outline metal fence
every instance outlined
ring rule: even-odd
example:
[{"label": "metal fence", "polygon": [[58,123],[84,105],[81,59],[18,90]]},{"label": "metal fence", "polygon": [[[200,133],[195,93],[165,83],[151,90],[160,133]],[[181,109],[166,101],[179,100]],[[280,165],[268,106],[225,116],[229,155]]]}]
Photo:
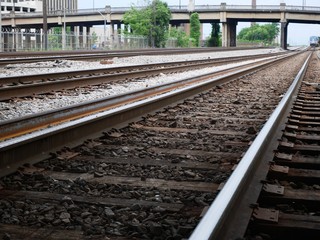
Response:
[{"label": "metal fence", "polygon": [[[147,38],[142,36],[129,36],[117,34],[111,37],[97,34],[94,32],[89,35],[81,35],[76,32],[68,32],[65,36],[61,33],[49,33],[47,37],[48,39],[48,46],[47,50],[51,51],[62,50],[80,50],[99,49],[103,50],[124,49],[136,49],[147,48],[149,47]],[[0,49],[7,52],[16,51],[44,51],[45,49],[44,38],[43,33],[35,30],[28,32],[26,30],[14,29],[11,31],[3,31],[0,36],[1,41],[0,44]],[[176,47],[177,40],[172,38],[167,41],[166,47]],[[66,44],[63,44],[64,40]]]}]

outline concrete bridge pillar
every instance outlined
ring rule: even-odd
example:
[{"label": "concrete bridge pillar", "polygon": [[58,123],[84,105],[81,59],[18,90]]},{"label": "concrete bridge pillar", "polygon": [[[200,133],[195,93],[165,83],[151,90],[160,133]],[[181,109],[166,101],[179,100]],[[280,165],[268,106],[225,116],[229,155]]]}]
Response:
[{"label": "concrete bridge pillar", "polygon": [[111,32],[110,30],[111,36],[110,35],[111,39],[110,37],[111,40],[111,45],[113,46],[114,39],[115,35],[115,24],[111,22]]},{"label": "concrete bridge pillar", "polygon": [[91,37],[90,32],[91,28],[92,27],[88,26],[86,28],[86,48],[89,49],[91,48]]},{"label": "concrete bridge pillar", "polygon": [[117,23],[117,45],[121,47],[121,23]]},{"label": "concrete bridge pillar", "polygon": [[230,35],[229,33],[230,43],[230,47],[236,47],[236,42],[237,32],[236,34],[237,28],[237,22],[235,21],[231,21],[229,24],[229,29]]},{"label": "concrete bridge pillar", "polygon": [[36,34],[35,32],[36,36],[36,43],[35,41],[36,45],[35,48],[39,50],[40,49],[42,49],[41,36],[41,29],[36,29]]},{"label": "concrete bridge pillar", "polygon": [[31,49],[31,33],[30,29],[25,29],[25,47],[28,51],[29,50]]},{"label": "concrete bridge pillar", "polygon": [[83,26],[79,26],[79,48],[82,49],[83,49],[84,45],[83,44],[83,34],[84,36],[83,31]]},{"label": "concrete bridge pillar", "polygon": [[228,45],[227,38],[228,40],[227,35],[227,23],[222,23],[222,47],[227,47]]},{"label": "concrete bridge pillar", "polygon": [[70,26],[70,30],[71,32],[69,42],[70,40],[70,45],[72,50],[76,49],[76,37],[75,26]]},{"label": "concrete bridge pillar", "polygon": [[9,31],[6,31],[3,35],[3,48],[5,52],[6,52],[10,51],[9,46],[10,39],[9,36]]},{"label": "concrete bridge pillar", "polygon": [[237,21],[231,20],[233,21],[229,20],[223,23],[222,24],[222,46],[225,47],[235,47],[236,45],[236,33]]},{"label": "concrete bridge pillar", "polygon": [[18,51],[19,50],[23,49],[23,32],[22,34],[21,29],[17,29],[17,33],[16,31],[17,36],[16,41]]},{"label": "concrete bridge pillar", "polygon": [[288,27],[288,22],[281,22],[281,48],[285,49],[286,51],[287,47],[287,43]]},{"label": "concrete bridge pillar", "polygon": [[11,38],[10,42],[9,46],[10,44],[10,50],[8,51],[16,51],[16,28],[13,28],[11,32],[10,37]]}]

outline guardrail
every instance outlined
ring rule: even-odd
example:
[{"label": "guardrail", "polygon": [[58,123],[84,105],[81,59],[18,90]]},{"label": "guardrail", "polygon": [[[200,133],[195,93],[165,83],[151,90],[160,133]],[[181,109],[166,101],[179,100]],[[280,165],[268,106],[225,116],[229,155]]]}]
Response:
[{"label": "guardrail", "polygon": [[310,6],[291,6],[289,5],[284,8],[287,10],[301,11],[316,12],[320,12],[320,7]]},{"label": "guardrail", "polygon": [[[220,5],[196,5],[194,9],[195,12],[200,11],[218,11],[225,10],[229,11],[233,10],[237,10],[246,11],[244,10],[253,11],[251,10],[261,11],[259,10],[265,11],[269,10],[274,11],[276,10],[281,11],[295,11],[312,12],[316,12],[320,13],[320,7],[310,6],[302,6],[280,5],[258,5],[254,7],[251,5],[226,5],[222,4]],[[97,8],[85,9],[71,10],[73,11],[67,10],[65,11],[66,16],[79,15],[88,15],[99,14],[99,12],[104,13],[123,13],[130,10],[132,7],[115,7],[107,6],[104,8]],[[14,16],[37,17],[43,17],[42,12],[34,12],[32,13],[6,13],[1,16],[4,18],[13,18]],[[172,12],[180,12],[178,11],[184,12],[189,11],[187,5],[174,5],[169,7]],[[48,13],[48,16],[61,16],[65,13],[63,10],[59,10]],[[145,7],[135,7],[138,9],[142,9]]]}]

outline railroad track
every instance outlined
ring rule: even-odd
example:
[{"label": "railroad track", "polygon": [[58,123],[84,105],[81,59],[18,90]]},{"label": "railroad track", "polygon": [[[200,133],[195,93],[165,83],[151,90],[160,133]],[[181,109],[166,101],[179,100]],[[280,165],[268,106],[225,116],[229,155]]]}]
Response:
[{"label": "railroad track", "polygon": [[[314,53],[300,73],[267,123],[242,159],[237,169],[232,175],[220,195],[211,207],[206,217],[190,239],[206,239],[210,236],[214,239],[233,239],[238,237],[248,239],[269,239],[273,240],[284,239],[318,239],[320,234],[319,199],[319,179],[320,175],[319,168],[319,116],[320,112],[319,105],[319,57]],[[237,195],[236,191],[243,193]],[[308,70],[305,77],[307,66]]]},{"label": "railroad track", "polygon": [[180,81],[171,82],[147,88],[137,91],[104,98],[87,102],[73,106],[66,107],[62,109],[53,110],[38,114],[30,115],[25,117],[4,121],[0,125],[0,140],[5,140],[14,137],[33,132],[33,131],[54,126],[55,125],[81,118],[89,115],[112,109],[113,108],[136,101],[166,93],[175,89],[203,82],[221,76],[223,76],[213,84],[220,84],[226,81],[256,70],[262,67],[266,67],[291,56],[291,54],[277,58],[278,57],[271,59],[265,59],[251,63],[238,66],[218,71],[214,71],[208,74],[203,75],[180,80]]},{"label": "railroad track", "polygon": [[[17,140],[12,140],[10,148],[6,141],[1,144],[1,170],[11,172],[14,168],[13,159],[26,157],[23,161],[36,162],[46,159],[34,165],[24,164],[19,171],[0,180],[0,236],[15,239],[79,239],[109,237],[113,239],[151,239],[184,238],[189,236],[206,210],[217,194],[221,183],[225,182],[240,158],[277,103],[277,99],[286,89],[290,85],[290,81],[258,81],[255,77],[228,82],[240,76],[236,75],[231,78],[209,81],[199,84],[197,91],[190,86],[184,90],[176,90],[176,93],[166,93],[168,98],[157,96],[163,101],[155,106],[150,105],[157,99],[144,100],[133,112],[135,103],[125,107],[132,110],[128,114],[122,108],[117,116],[115,110],[109,113],[112,117],[103,119],[105,131],[100,137],[85,141],[72,148],[65,148],[53,154],[48,159],[45,152],[58,141],[66,140],[72,146],[70,137],[79,142],[83,136],[95,135],[103,128],[97,123],[70,132],[74,127],[70,127],[70,131],[54,140],[49,133],[32,148],[30,144],[40,136],[25,136],[25,150],[18,149],[19,144]],[[125,124],[147,112],[153,113],[123,128],[118,128],[121,120]],[[158,112],[154,110],[178,101],[177,106],[172,106]],[[294,65],[302,61],[300,56],[294,56],[290,64]],[[182,99],[192,95],[196,96],[187,100]],[[277,65],[285,65],[285,62],[277,62]],[[96,115],[90,121],[101,117]],[[180,91],[183,95],[174,96]],[[262,77],[269,74],[261,72]],[[198,91],[207,92],[196,95]],[[5,152],[5,148],[14,150]],[[32,157],[26,156],[32,152]]]},{"label": "railroad track", "polygon": [[122,50],[100,51],[96,50],[92,51],[59,51],[37,52],[22,52],[0,53],[0,66],[3,65],[15,64],[24,63],[30,63],[47,61],[66,60],[91,60],[95,61],[98,59],[107,59],[117,57],[127,57],[145,55],[152,55],[183,54],[204,52],[208,52],[231,51],[235,50],[258,49],[262,49],[261,48],[197,48],[180,49],[174,48],[170,49],[148,49],[126,50]]},{"label": "railroad track", "polygon": [[0,78],[0,101],[7,100],[18,97],[32,97],[39,94],[52,93],[52,91],[56,91],[77,88],[87,86],[93,86],[100,85],[102,88],[111,82],[128,81],[134,79],[144,78],[161,74],[167,74],[180,72],[193,69],[197,69],[207,67],[217,66],[229,63],[239,62],[247,60],[258,59],[275,56],[281,57],[283,53],[278,53],[274,54],[264,54],[252,56],[247,56],[227,58],[198,60],[162,63],[143,65],[139,65],[119,67],[94,69],[78,71],[74,71],[51,73],[32,75],[25,75]]},{"label": "railroad track", "polygon": [[269,171],[264,183],[263,190],[260,195],[253,213],[254,219],[250,224],[249,233],[258,235],[262,232],[274,239],[283,239],[288,237],[291,239],[318,239],[320,235],[320,211],[319,207],[320,197],[320,189],[319,185],[320,171],[319,152],[320,154],[319,141],[320,110],[319,105],[320,98],[319,83],[319,60],[317,56],[313,56],[312,62],[309,71],[300,88],[287,121],[277,149],[274,156],[271,160]]}]

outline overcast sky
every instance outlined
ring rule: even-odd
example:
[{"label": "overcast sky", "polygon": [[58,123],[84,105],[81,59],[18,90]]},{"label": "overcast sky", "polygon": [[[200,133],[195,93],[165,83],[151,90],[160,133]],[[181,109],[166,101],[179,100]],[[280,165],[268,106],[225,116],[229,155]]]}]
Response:
[{"label": "overcast sky", "polygon": [[[310,36],[315,35],[320,36],[320,25],[304,24],[289,24],[288,39],[289,44],[292,45],[308,44],[308,40]],[[106,5],[110,5],[112,7],[129,7],[133,4],[139,6],[143,6],[146,1],[144,0],[78,0],[79,9],[102,8]],[[256,0],[258,5],[279,5],[282,1],[288,5],[301,6],[305,2],[307,6],[311,6],[320,7],[320,0],[267,0],[269,1]],[[220,5],[222,1],[228,4],[239,5],[250,5],[252,0],[195,0],[195,5]],[[190,0],[161,0],[171,5],[187,5]],[[249,26],[249,23],[238,23],[238,31],[243,27]],[[206,31],[205,35],[208,35],[210,30]]]}]

